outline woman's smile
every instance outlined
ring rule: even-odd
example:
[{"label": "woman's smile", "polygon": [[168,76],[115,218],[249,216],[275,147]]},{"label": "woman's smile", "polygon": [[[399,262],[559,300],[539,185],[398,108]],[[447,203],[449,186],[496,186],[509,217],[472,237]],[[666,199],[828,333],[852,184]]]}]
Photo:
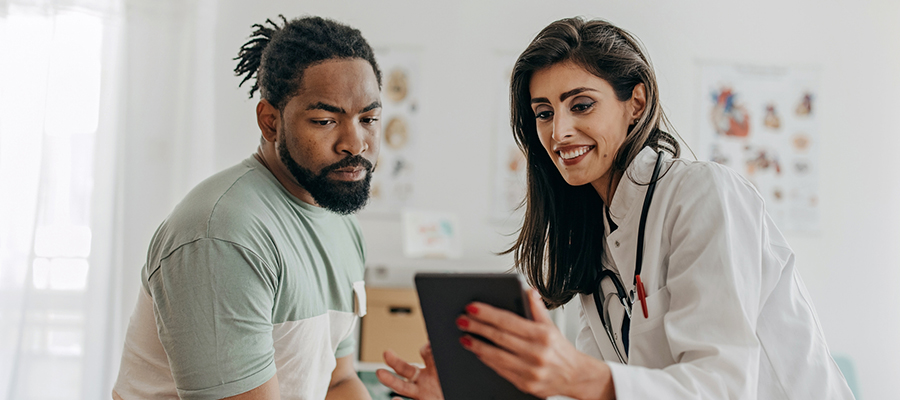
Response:
[{"label": "woman's smile", "polygon": [[564,146],[556,150],[559,162],[566,166],[571,166],[576,164],[585,158],[587,154],[595,148],[595,146],[583,145],[577,146]]}]

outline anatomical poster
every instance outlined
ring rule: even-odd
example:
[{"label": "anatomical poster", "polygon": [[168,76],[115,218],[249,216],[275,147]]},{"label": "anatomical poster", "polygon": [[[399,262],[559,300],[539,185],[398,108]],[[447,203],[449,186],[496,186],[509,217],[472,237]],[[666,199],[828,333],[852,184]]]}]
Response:
[{"label": "anatomical poster", "polygon": [[376,55],[382,75],[382,139],[377,166],[372,181],[370,200],[364,211],[365,214],[386,214],[399,215],[400,210],[411,202],[414,193],[415,153],[416,137],[418,133],[417,114],[419,87],[419,65],[417,52],[392,49],[380,49]]},{"label": "anatomical poster", "polygon": [[788,231],[816,231],[819,225],[818,156],[818,70],[811,68],[790,68],[760,67],[720,64],[703,64],[701,68],[701,82],[699,100],[699,140],[694,150],[699,158],[711,160],[727,166],[737,171],[756,187],[766,203],[767,210],[779,228]]}]

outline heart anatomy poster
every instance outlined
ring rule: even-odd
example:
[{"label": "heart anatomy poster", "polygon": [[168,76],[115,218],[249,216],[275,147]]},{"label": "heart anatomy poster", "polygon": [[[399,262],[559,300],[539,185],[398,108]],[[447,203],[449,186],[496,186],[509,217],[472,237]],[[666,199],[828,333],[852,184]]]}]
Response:
[{"label": "heart anatomy poster", "polygon": [[767,210],[779,228],[786,231],[816,231],[819,226],[818,169],[818,68],[802,68],[759,67],[721,64],[702,64],[698,112],[699,139],[694,150],[699,158],[710,160],[725,165],[738,172],[754,185],[765,201]]}]

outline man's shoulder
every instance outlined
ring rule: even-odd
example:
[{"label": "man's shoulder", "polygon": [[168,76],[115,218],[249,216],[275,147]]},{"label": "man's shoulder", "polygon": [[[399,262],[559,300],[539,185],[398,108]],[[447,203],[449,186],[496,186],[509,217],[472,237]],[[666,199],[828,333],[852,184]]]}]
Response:
[{"label": "man's shoulder", "polygon": [[282,195],[275,186],[260,168],[248,159],[236,165],[221,171],[200,182],[179,202],[159,227],[153,240],[159,251],[173,250],[186,243],[207,238],[240,242],[242,237],[257,236],[264,220],[277,211],[272,209],[272,205],[280,203],[270,198]]}]

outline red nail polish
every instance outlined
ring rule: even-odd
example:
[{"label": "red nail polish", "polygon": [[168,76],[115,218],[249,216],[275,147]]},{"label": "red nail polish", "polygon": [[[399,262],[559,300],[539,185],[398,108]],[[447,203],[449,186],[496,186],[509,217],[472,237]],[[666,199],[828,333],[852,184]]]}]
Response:
[{"label": "red nail polish", "polygon": [[456,320],[456,324],[461,328],[468,328],[469,324],[469,321],[462,317],[460,317]]},{"label": "red nail polish", "polygon": [[472,343],[471,339],[467,337],[462,337],[460,338],[460,342],[464,347],[468,348],[471,347]]},{"label": "red nail polish", "polygon": [[467,305],[465,309],[469,314],[476,315],[478,312],[478,308],[473,305]]}]

